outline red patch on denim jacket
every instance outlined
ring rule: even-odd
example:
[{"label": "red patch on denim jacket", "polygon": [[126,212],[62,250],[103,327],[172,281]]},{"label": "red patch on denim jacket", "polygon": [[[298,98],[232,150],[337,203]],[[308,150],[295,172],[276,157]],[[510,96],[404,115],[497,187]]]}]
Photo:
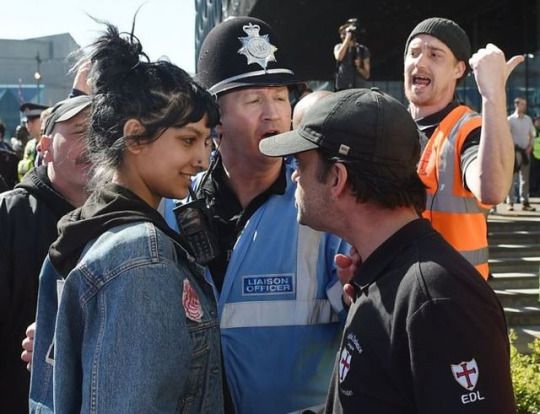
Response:
[{"label": "red patch on denim jacket", "polygon": [[191,284],[188,279],[184,279],[183,286],[183,290],[182,301],[185,312],[187,317],[192,320],[196,322],[201,322],[203,314],[203,311],[199,299],[197,292],[193,288]]}]

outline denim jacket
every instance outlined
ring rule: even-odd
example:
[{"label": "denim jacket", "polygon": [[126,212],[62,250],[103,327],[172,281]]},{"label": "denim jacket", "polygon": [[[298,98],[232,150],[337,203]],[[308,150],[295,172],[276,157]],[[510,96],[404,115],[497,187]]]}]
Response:
[{"label": "denim jacket", "polygon": [[187,263],[187,254],[181,247],[150,222],[138,222],[111,228],[87,245],[78,263],[64,281],[47,257],[41,272],[30,396],[31,412],[84,413],[218,413],[223,411],[222,381],[219,330],[216,307],[212,292],[196,265]]}]

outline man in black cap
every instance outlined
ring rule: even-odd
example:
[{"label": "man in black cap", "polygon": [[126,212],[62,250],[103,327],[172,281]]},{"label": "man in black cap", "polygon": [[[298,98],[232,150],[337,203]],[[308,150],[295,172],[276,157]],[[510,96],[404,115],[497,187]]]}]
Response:
[{"label": "man in black cap", "polygon": [[422,413],[426,414],[485,413],[516,413],[510,373],[509,346],[504,314],[494,292],[482,279],[474,267],[445,241],[420,214],[427,203],[425,188],[416,171],[420,150],[418,131],[406,108],[393,98],[376,90],[356,89],[336,93],[318,101],[305,116],[301,127],[293,131],[264,139],[260,144],[261,152],[269,156],[295,155],[298,166],[292,177],[297,183],[296,198],[299,222],[321,231],[331,231],[349,242],[358,252],[361,263],[351,281],[353,303],[350,309],[334,369],[334,374],[326,409],[326,413]]},{"label": "man in black cap", "polygon": [[46,122],[40,144],[44,165],[31,170],[14,189],[0,195],[0,291],[0,391],[3,407],[9,412],[17,413],[28,412],[29,374],[20,358],[21,346],[27,326],[35,320],[39,272],[50,245],[57,237],[56,225],[59,219],[74,208],[82,205],[87,197],[85,186],[88,179],[89,163],[85,155],[83,134],[86,129],[88,111],[92,100],[87,95],[64,100],[55,106]]},{"label": "man in black cap", "polygon": [[[488,277],[488,255],[487,232],[484,210],[503,201],[511,185],[513,166],[513,143],[506,117],[506,101],[505,84],[510,73],[523,60],[523,56],[516,56],[506,62],[503,52],[491,43],[479,50],[471,58],[471,47],[469,39],[464,30],[452,20],[437,17],[424,20],[413,29],[406,42],[404,68],[404,86],[409,105],[409,110],[420,129],[428,139],[418,167],[419,175],[428,188],[427,208],[424,215],[449,243],[459,251],[477,268],[484,278]],[[472,68],[482,99],[481,116],[458,102],[455,92],[457,83],[466,76],[469,68]]]},{"label": "man in black cap", "polygon": [[291,163],[261,155],[258,146],[262,138],[290,130],[291,110],[288,87],[298,82],[272,29],[264,21],[249,17],[236,17],[217,25],[208,35],[202,45],[198,65],[198,77],[201,83],[217,96],[222,120],[216,131],[220,144],[208,172],[195,185],[196,193],[212,210],[211,225],[221,253],[209,262],[209,274],[218,292],[225,376],[232,400],[226,407],[226,412],[249,413],[286,413],[324,402],[342,325],[338,316],[344,317],[341,286],[336,275],[333,260],[335,253],[349,250],[339,238],[298,225],[294,200],[295,185],[290,179],[293,169]]},{"label": "man in black cap", "polygon": [[31,138],[25,145],[23,159],[19,162],[18,169],[19,179],[22,179],[27,172],[31,170],[34,166],[37,155],[37,145],[41,135],[42,120],[41,119],[42,112],[49,108],[47,106],[30,102],[20,105],[20,110],[25,120],[26,126]]}]

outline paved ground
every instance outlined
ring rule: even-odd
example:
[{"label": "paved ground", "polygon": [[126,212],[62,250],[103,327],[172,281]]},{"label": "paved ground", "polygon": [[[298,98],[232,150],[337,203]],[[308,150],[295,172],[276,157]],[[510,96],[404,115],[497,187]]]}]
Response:
[{"label": "paved ground", "polygon": [[504,203],[497,205],[495,213],[490,213],[489,218],[492,219],[496,219],[497,217],[504,218],[510,218],[514,217],[519,219],[526,218],[540,221],[540,197],[533,197],[529,199],[530,205],[536,209],[536,211],[522,211],[522,205],[519,203],[514,204],[514,211],[508,211],[508,205]]}]

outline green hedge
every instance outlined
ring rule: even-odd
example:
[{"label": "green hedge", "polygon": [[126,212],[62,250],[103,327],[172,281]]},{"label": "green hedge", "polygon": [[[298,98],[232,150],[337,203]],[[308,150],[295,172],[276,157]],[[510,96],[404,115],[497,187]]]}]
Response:
[{"label": "green hedge", "polygon": [[533,343],[528,345],[532,352],[529,354],[520,354],[513,344],[516,338],[516,334],[512,331],[510,332],[511,352],[511,366],[514,391],[519,414],[540,414],[540,339],[535,339]]}]

